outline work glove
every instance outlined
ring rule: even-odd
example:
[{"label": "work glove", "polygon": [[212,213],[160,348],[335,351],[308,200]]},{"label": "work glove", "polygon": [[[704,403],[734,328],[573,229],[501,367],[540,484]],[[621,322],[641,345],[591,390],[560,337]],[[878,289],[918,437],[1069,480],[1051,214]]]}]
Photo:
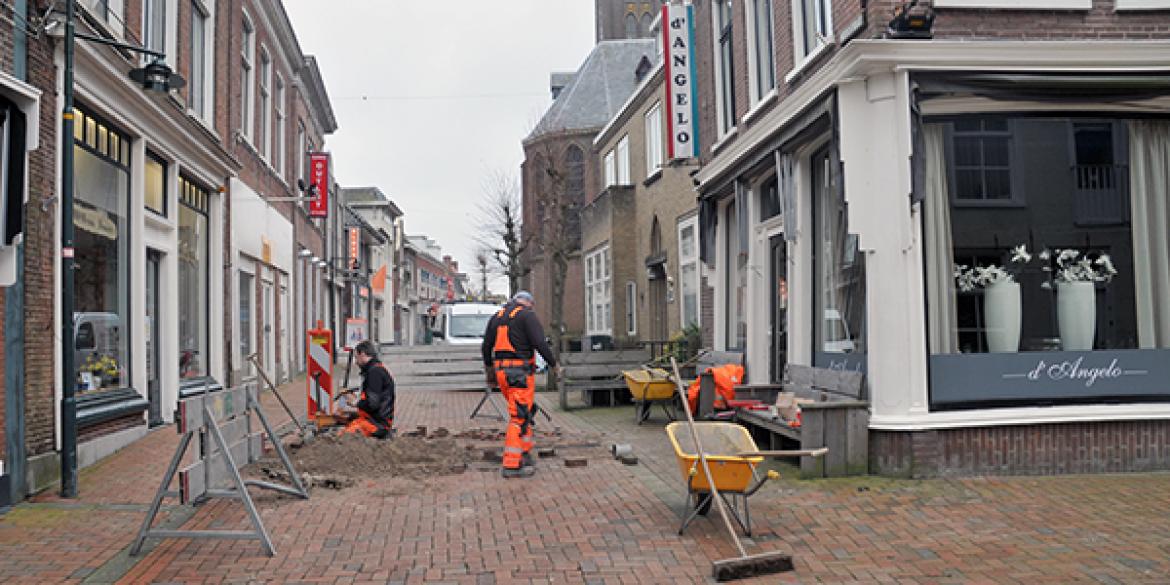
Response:
[{"label": "work glove", "polygon": [[486,384],[490,387],[496,387],[496,376],[494,368],[490,366],[485,366],[485,380]]}]

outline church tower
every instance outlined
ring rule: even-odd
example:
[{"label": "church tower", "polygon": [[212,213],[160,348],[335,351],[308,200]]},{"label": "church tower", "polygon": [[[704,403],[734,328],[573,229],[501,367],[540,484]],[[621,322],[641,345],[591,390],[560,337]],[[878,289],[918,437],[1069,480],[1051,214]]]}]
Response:
[{"label": "church tower", "polygon": [[595,0],[596,14],[596,41],[624,39],[650,38],[650,25],[657,16],[661,8],[662,0]]}]

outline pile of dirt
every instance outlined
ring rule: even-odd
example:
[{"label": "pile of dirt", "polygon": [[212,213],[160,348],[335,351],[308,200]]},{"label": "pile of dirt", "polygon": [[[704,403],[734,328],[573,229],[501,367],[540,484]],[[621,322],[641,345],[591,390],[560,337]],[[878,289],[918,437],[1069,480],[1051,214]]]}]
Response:
[{"label": "pile of dirt", "polygon": [[[315,477],[337,477],[360,478],[391,476],[417,479],[463,472],[476,457],[452,438],[399,437],[387,440],[381,440],[350,434],[346,435],[324,435],[298,447],[290,446],[290,457],[298,473]],[[274,456],[262,462],[262,469],[283,472],[283,467]]]}]

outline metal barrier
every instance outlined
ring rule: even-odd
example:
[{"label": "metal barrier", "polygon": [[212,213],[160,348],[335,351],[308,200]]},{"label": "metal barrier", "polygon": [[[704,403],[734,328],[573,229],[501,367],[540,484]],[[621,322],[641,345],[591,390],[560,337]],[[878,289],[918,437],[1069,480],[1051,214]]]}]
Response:
[{"label": "metal barrier", "polygon": [[[208,392],[181,400],[176,413],[176,425],[182,437],[130,552],[131,556],[138,555],[146,538],[184,538],[251,539],[259,540],[268,556],[275,556],[275,550],[247,489],[249,485],[272,490],[307,499],[309,495],[281,442],[260,407],[256,385],[249,384],[215,393]],[[253,526],[253,531],[200,530],[171,530],[151,528],[163,501],[167,497],[177,497],[183,505],[212,498],[240,499],[243,503]],[[262,455],[265,435],[278,454],[292,483],[292,487],[259,480],[244,480],[240,473],[240,467],[259,460]],[[195,436],[199,437],[199,460],[183,468],[178,467]],[[253,413],[263,427],[263,432],[253,432]],[[171,490],[169,486],[178,474],[178,491]]]}]

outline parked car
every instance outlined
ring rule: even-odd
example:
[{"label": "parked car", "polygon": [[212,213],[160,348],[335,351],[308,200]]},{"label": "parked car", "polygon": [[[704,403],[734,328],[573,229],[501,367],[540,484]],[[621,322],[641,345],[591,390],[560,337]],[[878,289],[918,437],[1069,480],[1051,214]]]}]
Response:
[{"label": "parked car", "polygon": [[435,321],[433,336],[437,343],[453,345],[481,344],[488,323],[492,316],[501,308],[497,305],[482,303],[455,303],[444,305],[440,311]]}]

